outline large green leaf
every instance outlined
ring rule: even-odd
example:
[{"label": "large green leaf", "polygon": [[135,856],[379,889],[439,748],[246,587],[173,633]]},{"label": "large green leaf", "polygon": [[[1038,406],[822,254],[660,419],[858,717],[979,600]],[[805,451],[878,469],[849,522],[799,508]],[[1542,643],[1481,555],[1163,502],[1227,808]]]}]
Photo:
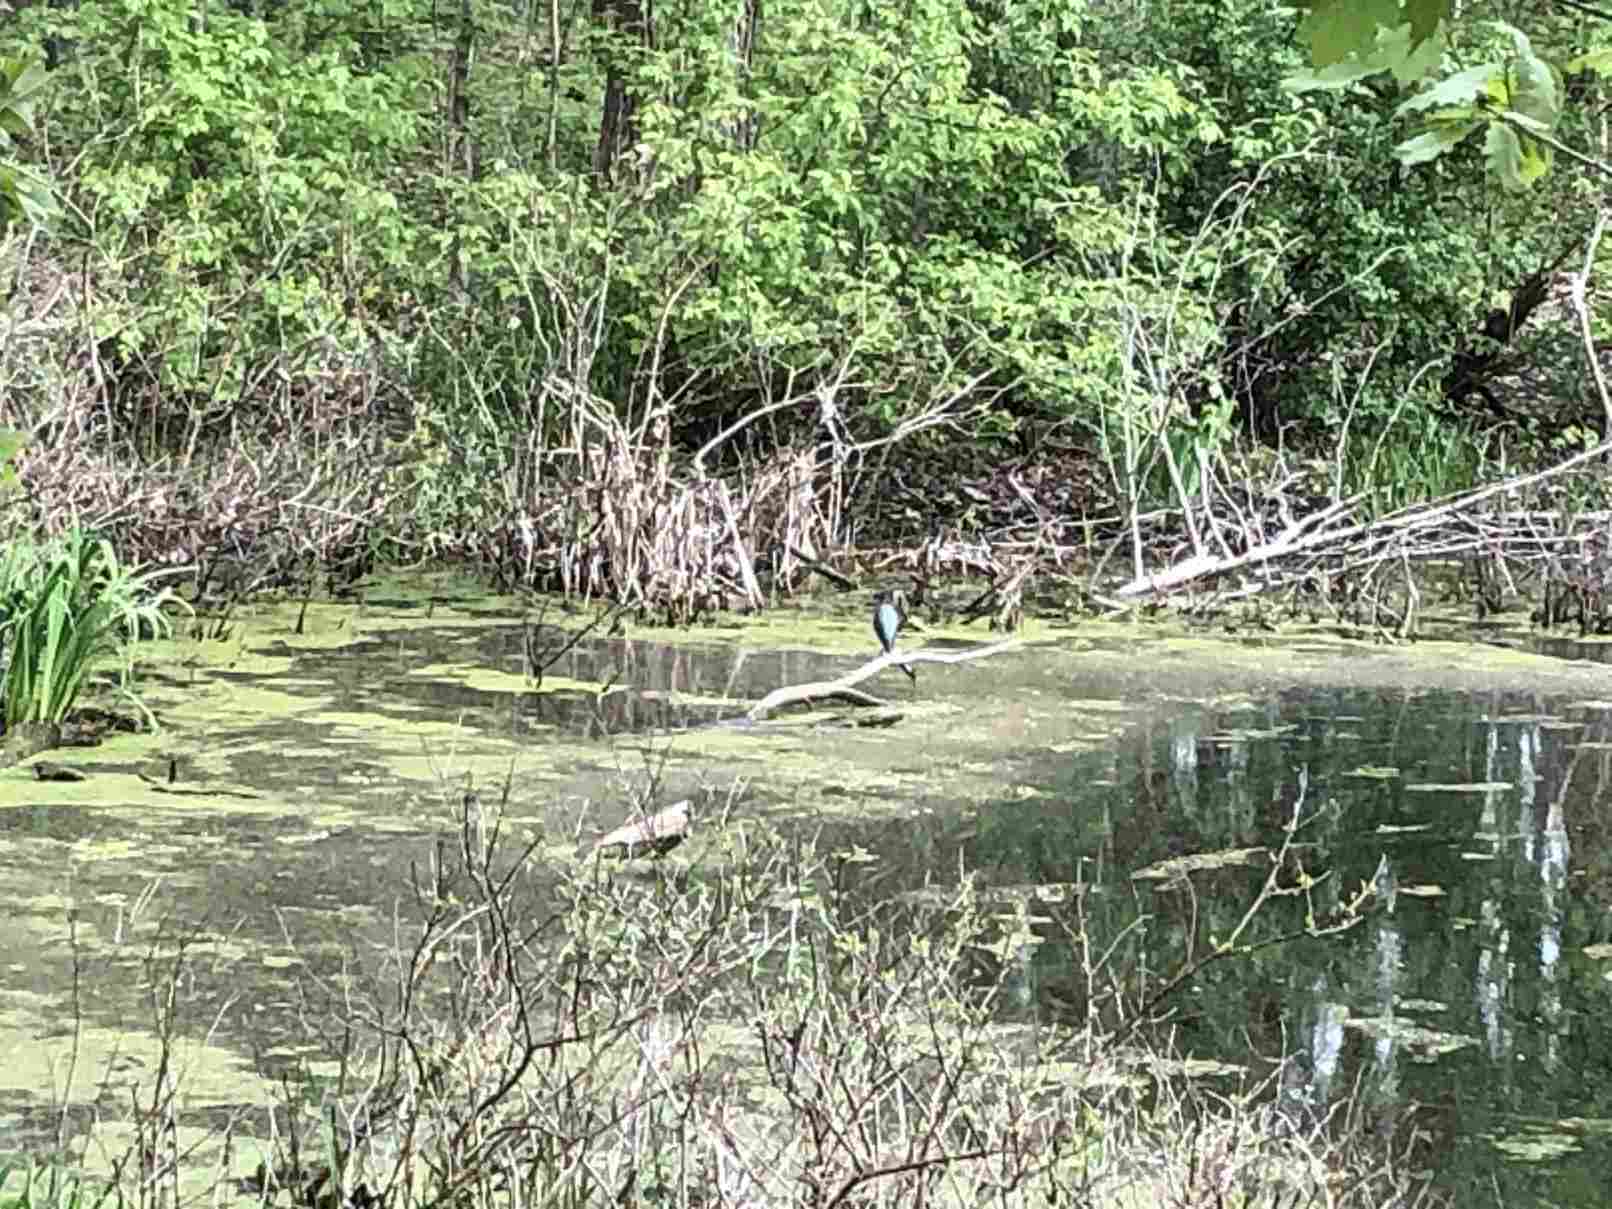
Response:
[{"label": "large green leaf", "polygon": [[1323,68],[1341,61],[1352,54],[1369,54],[1374,46],[1379,27],[1395,27],[1401,23],[1399,0],[1316,0],[1303,23],[1301,33],[1310,43],[1312,61],[1317,68]]},{"label": "large green leaf", "polygon": [[1505,187],[1516,190],[1525,189],[1550,171],[1551,150],[1536,140],[1520,136],[1517,131],[1502,121],[1496,120],[1489,123],[1485,149],[1487,166]]},{"label": "large green leaf", "polygon": [[[2,59],[0,63],[0,146],[9,145],[11,140],[24,137],[30,132],[34,100],[47,81],[46,73],[32,59]],[[42,225],[56,215],[55,201],[48,186],[16,164],[0,162],[0,232],[21,218],[34,225]]]},{"label": "large green leaf", "polygon": [[1452,121],[1442,122],[1397,145],[1394,150],[1395,157],[1403,164],[1410,165],[1430,161],[1452,148],[1480,127],[1483,123],[1475,119],[1467,121]]},{"label": "large green leaf", "polygon": [[1413,86],[1440,68],[1444,53],[1444,42],[1442,38],[1418,34],[1414,24],[1382,32],[1380,40],[1402,51],[1397,57],[1389,59],[1388,68],[1402,86]]},{"label": "large green leaf", "polygon": [[1503,101],[1505,70],[1502,64],[1484,63],[1467,69],[1443,80],[1431,87],[1424,89],[1401,104],[1396,111],[1396,117],[1432,108],[1469,106],[1486,96],[1495,101]]},{"label": "large green leaf", "polygon": [[1554,128],[1560,117],[1560,103],[1555,74],[1550,65],[1534,53],[1530,40],[1522,31],[1502,24],[1501,28],[1512,34],[1518,54],[1510,66],[1510,108],[1549,128]]},{"label": "large green leaf", "polygon": [[1452,14],[1453,0],[1359,0],[1301,0],[1295,7],[1307,11],[1298,33],[1310,46],[1313,67],[1322,69],[1351,56],[1369,56],[1376,50],[1380,30],[1407,28],[1403,54],[1418,53],[1426,42],[1433,41],[1442,21],[1446,23]]},{"label": "large green leaf", "polygon": [[1295,72],[1283,79],[1282,88],[1295,94],[1309,91],[1341,88],[1386,71],[1391,73],[1401,85],[1411,85],[1421,80],[1437,67],[1442,55],[1442,44],[1436,40],[1425,40],[1418,45],[1413,44],[1411,28],[1407,23],[1390,28],[1379,28],[1369,50],[1359,51],[1327,66]]},{"label": "large green leaf", "polygon": [[1412,48],[1419,47],[1434,36],[1442,22],[1446,21],[1452,16],[1454,0],[1405,0],[1405,14],[1409,20]]}]

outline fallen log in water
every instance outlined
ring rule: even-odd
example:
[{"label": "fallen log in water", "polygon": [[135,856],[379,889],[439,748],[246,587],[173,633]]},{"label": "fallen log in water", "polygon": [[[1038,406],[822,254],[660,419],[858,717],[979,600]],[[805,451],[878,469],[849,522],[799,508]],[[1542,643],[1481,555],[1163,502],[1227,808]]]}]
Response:
[{"label": "fallen log in water", "polygon": [[746,714],[747,721],[760,721],[787,705],[820,700],[836,699],[857,705],[883,706],[884,700],[855,688],[855,685],[894,664],[944,663],[951,664],[974,660],[1022,646],[1019,640],[1005,640],[985,646],[952,652],[900,649],[883,654],[837,680],[814,682],[775,689],[752,707]]}]

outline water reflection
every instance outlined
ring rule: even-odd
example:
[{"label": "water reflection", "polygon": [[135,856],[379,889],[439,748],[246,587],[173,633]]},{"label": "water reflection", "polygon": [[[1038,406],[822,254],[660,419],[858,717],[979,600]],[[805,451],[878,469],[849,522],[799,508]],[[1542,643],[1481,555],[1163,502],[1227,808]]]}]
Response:
[{"label": "water reflection", "polygon": [[[974,838],[973,865],[1043,882],[1088,880],[1087,926],[1115,936],[1143,910],[1148,922],[1120,944],[1121,960],[1163,979],[1188,951],[1228,937],[1256,894],[1269,864],[1197,871],[1188,886],[1131,882],[1130,871],[1182,854],[1278,846],[1303,779],[1310,822],[1301,834],[1304,869],[1332,875],[1309,895],[1272,903],[1250,939],[1301,929],[1308,911],[1320,919],[1367,880],[1376,887],[1376,904],[1364,924],[1329,940],[1304,940],[1207,969],[1176,1003],[1179,1038],[1192,1057],[1288,1059],[1282,1094],[1291,1105],[1322,1113],[1357,1088],[1385,1120],[1419,1104],[1451,1186],[1514,1204],[1602,1205],[1612,1160],[1611,961],[1593,947],[1608,942],[1607,827],[1612,725],[1599,705],[1551,705],[1531,697],[1337,692],[1288,696],[1222,716],[1201,712],[1151,724],[1111,757],[1044,769],[1057,805],[1030,815],[1017,806]],[[1050,1013],[1075,970],[1071,944],[1050,942],[1035,950],[1035,968],[1018,979]]]},{"label": "water reflection", "polygon": [[[448,625],[377,634],[345,648],[300,656],[296,670],[300,678],[287,679],[282,672],[221,672],[219,679],[245,685],[259,683],[316,698],[329,693],[332,682],[341,689],[340,707],[407,722],[423,709],[432,715],[480,718],[497,731],[527,736],[547,730],[585,739],[632,734],[673,732],[742,715],[747,704],[777,685],[816,679],[854,667],[854,658],[834,658],[806,650],[757,651],[720,645],[678,645],[622,639],[589,639],[544,660],[542,681],[528,673],[523,630],[514,626],[472,631]],[[482,687],[467,681],[470,668],[503,674],[515,682]],[[564,688],[567,681],[587,687]]]}]

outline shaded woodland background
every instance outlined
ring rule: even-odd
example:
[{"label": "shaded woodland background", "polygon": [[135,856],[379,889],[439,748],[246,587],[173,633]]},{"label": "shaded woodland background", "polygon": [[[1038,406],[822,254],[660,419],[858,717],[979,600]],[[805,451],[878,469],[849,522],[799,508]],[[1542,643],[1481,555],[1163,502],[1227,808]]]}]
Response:
[{"label": "shaded woodland background", "polygon": [[[901,7],[845,0],[425,4],[416,0],[85,0],[17,5],[0,22],[0,55],[44,64],[31,121],[10,151],[55,199],[46,227],[14,227],[5,245],[0,422],[24,434],[13,520],[52,531],[78,520],[116,537],[132,558],[185,563],[246,588],[327,576],[334,587],[374,563],[471,558],[513,583],[662,605],[681,620],[802,582],[803,567],[853,547],[902,549],[914,569],[1011,572],[1018,557],[1062,558],[1078,540],[1193,507],[1285,515],[1349,498],[1369,517],[1586,448],[1605,422],[1563,284],[1588,247],[1601,185],[1593,170],[1560,168],[1525,192],[1497,187],[1477,143],[1410,167],[1392,158],[1410,128],[1392,77],[1298,95],[1281,85],[1308,62],[1290,10],[1266,3],[919,0]],[[1508,44],[1489,18],[1524,21],[1536,45],[1599,45],[1595,19],[1551,4],[1476,5],[1450,39],[1456,66]],[[1603,138],[1602,84],[1587,74],[1565,77],[1560,139],[1592,148]]]}]

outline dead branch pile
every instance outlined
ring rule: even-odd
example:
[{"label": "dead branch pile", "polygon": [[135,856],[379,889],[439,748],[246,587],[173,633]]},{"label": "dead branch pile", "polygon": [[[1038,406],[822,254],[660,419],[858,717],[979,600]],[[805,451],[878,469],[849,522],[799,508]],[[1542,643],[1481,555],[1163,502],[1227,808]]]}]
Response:
[{"label": "dead branch pile", "polygon": [[757,610],[766,603],[756,565],[767,557],[778,584],[780,569],[797,575],[802,561],[793,551],[826,548],[833,527],[823,512],[811,451],[783,453],[733,484],[677,457],[661,433],[634,431],[602,409],[596,409],[579,448],[546,455],[543,471],[512,492],[506,518],[482,539],[469,533],[464,552],[489,562],[510,587],[554,587],[580,599],[607,598],[631,608],[662,610],[673,625],[733,607]]},{"label": "dead branch pile", "polygon": [[1139,601],[1209,595],[1222,602],[1252,595],[1304,587],[1376,597],[1374,586],[1385,573],[1402,574],[1407,610],[1414,611],[1416,591],[1409,576],[1414,565],[1461,559],[1479,579],[1480,607],[1500,608],[1501,598],[1520,596],[1519,580],[1542,574],[1546,584],[1576,592],[1581,607],[1585,593],[1604,598],[1612,589],[1612,514],[1536,505],[1550,502],[1548,493],[1564,477],[1600,466],[1612,452],[1612,441],[1575,455],[1549,468],[1404,508],[1369,522],[1357,519],[1358,499],[1345,499],[1290,520],[1273,533],[1245,515],[1241,524],[1229,523],[1225,513],[1204,513],[1199,530],[1205,535],[1196,552],[1159,572],[1138,574],[1112,592],[1108,599],[1119,606]]},{"label": "dead branch pile", "polygon": [[17,459],[23,489],[18,505],[32,509],[35,529],[48,536],[79,525],[109,538],[131,563],[194,568],[199,593],[211,583],[238,597],[263,588],[303,582],[315,570],[345,582],[365,572],[371,554],[370,535],[386,508],[383,479],[369,470],[359,450],[332,452],[312,463],[295,448],[272,449],[256,460],[237,450],[210,460],[205,477],[176,464],[129,466],[69,443],[52,446],[41,443],[27,445]]}]

